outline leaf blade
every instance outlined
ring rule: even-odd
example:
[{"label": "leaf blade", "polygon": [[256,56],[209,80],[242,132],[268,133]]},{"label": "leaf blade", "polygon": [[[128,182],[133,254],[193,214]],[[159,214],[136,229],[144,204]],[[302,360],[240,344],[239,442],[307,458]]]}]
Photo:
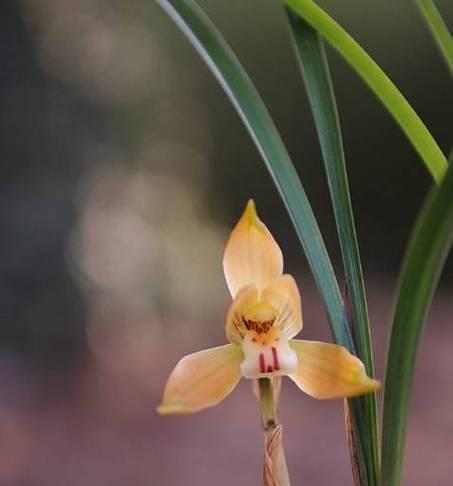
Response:
[{"label": "leaf blade", "polygon": [[239,114],[264,161],[281,195],[304,249],[316,283],[320,291],[331,329],[336,341],[352,351],[354,347],[344,313],[341,295],[328,254],[312,210],[298,175],[269,113],[250,79],[233,52],[209,19],[193,0],[155,0],[177,25],[202,57],[222,87]]},{"label": "leaf blade", "polygon": [[426,167],[438,184],[445,173],[448,163],[444,155],[429,131],[417,114],[392,81],[376,63],[365,51],[343,28],[312,0],[285,0],[286,4],[321,34],[341,55],[357,73],[379,99],[398,124],[420,156]]},{"label": "leaf blade", "polygon": [[[347,284],[350,294],[352,321],[356,335],[355,342],[358,356],[363,360],[369,377],[374,375],[374,367],[365,287],[354,221],[339,118],[333,85],[322,39],[314,29],[287,7],[286,11],[288,15],[291,33],[298,63],[302,73],[315,122],[320,143],[341,248]],[[379,454],[376,394],[372,393],[359,399],[365,411],[365,422],[357,424],[360,430],[350,435],[356,440],[357,435],[360,435],[363,447],[363,457],[367,457],[366,464],[361,464],[366,470],[371,484],[377,484],[379,465]],[[357,453],[354,458],[360,460],[361,456]],[[357,478],[365,476],[356,474]],[[356,409],[352,406],[352,412]]]},{"label": "leaf blade", "polygon": [[438,9],[432,0],[415,0],[420,12],[422,15],[438,47],[451,74],[453,74],[453,38]]},{"label": "leaf blade", "polygon": [[402,470],[407,413],[417,352],[423,328],[442,269],[453,242],[453,168],[451,163],[440,186],[430,193],[418,217],[410,238],[400,275],[400,284],[392,319],[390,339],[387,356],[384,397],[383,420],[382,455],[381,486],[399,486]]}]

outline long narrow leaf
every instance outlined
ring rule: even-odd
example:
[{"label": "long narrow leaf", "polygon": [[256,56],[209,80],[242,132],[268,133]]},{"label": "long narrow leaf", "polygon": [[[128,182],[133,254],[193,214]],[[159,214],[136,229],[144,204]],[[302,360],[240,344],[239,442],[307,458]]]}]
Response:
[{"label": "long narrow leaf", "polygon": [[[341,131],[334,91],[323,42],[319,34],[307,23],[287,8],[288,15],[297,58],[302,72],[315,121],[319,138],[331,196],[346,276],[356,348],[359,356],[364,362],[369,375],[373,375],[374,369],[365,288],[351,202]],[[365,466],[370,484],[377,484],[379,465],[379,453],[376,402],[375,393],[361,398],[366,415],[366,422],[358,424],[365,444],[364,456],[367,457]]]},{"label": "long narrow leaf", "polygon": [[326,248],[310,205],[297,173],[277,130],[263,102],[250,79],[238,60],[234,53],[209,19],[193,0],[155,0],[177,25],[200,54],[230,99],[244,123],[257,147],[277,187],[289,213],[305,251],[310,266],[322,297],[332,331],[336,341],[352,350],[353,344],[343,310],[341,295]]},{"label": "long narrow leaf", "polygon": [[381,486],[399,486],[402,471],[407,413],[417,351],[422,331],[444,263],[453,243],[453,168],[451,164],[440,186],[429,195],[423,207],[411,236],[401,271],[399,290],[392,321],[390,340],[387,358],[384,401],[383,424]]},{"label": "long narrow leaf", "polygon": [[399,125],[419,154],[422,160],[436,182],[441,180],[447,167],[447,160],[427,128],[411,106],[398,89],[385,73],[353,38],[334,20],[312,0],[285,0],[286,4],[321,34],[345,59],[381,101]]},{"label": "long narrow leaf", "polygon": [[451,74],[453,74],[453,38],[441,15],[432,0],[416,0],[416,3],[430,30],[433,37],[436,42],[448,68]]}]

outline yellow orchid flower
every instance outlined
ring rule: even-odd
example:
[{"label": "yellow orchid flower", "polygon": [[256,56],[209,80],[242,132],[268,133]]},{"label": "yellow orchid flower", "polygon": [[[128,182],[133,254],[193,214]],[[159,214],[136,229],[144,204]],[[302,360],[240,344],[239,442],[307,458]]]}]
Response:
[{"label": "yellow orchid flower", "polygon": [[195,412],[216,405],[232,392],[241,377],[252,379],[287,375],[306,393],[318,399],[349,397],[371,392],[380,386],[380,382],[367,376],[362,362],[343,347],[327,343],[291,339],[302,330],[303,324],[300,293],[292,275],[283,274],[283,258],[280,248],[267,228],[257,215],[254,202],[250,199],[242,216],[231,234],[225,250],[223,263],[226,280],[233,299],[226,318],[226,334],[229,344],[205,350],[183,357],[177,364],[167,382],[162,403],[157,412],[163,414],[185,414]]}]

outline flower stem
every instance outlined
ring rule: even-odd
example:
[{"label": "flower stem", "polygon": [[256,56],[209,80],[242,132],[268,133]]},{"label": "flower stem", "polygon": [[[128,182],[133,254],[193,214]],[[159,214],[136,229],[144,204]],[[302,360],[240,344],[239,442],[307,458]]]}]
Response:
[{"label": "flower stem", "polygon": [[271,379],[267,378],[261,378],[258,380],[259,388],[259,392],[261,408],[261,413],[263,430],[266,431],[274,428],[277,424],[276,404],[274,398],[274,392],[273,392]]},{"label": "flower stem", "polygon": [[273,382],[268,378],[260,378],[258,381],[261,410],[262,427],[264,432],[265,444],[264,470],[263,479],[264,486],[290,486],[290,482],[286,462],[282,438],[282,426],[278,423],[277,414],[277,401],[274,393],[278,386],[277,382]]}]

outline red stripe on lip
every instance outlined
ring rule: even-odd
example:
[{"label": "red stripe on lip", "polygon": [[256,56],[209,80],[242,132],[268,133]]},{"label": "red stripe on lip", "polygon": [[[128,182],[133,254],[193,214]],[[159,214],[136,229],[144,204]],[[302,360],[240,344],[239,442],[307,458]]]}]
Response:
[{"label": "red stripe on lip", "polygon": [[275,347],[273,347],[271,348],[272,352],[274,365],[274,369],[276,370],[280,370],[279,362],[278,357],[277,351]]},{"label": "red stripe on lip", "polygon": [[265,365],[264,354],[262,353],[259,354],[259,359],[260,371],[261,373],[265,373],[266,371]]}]

